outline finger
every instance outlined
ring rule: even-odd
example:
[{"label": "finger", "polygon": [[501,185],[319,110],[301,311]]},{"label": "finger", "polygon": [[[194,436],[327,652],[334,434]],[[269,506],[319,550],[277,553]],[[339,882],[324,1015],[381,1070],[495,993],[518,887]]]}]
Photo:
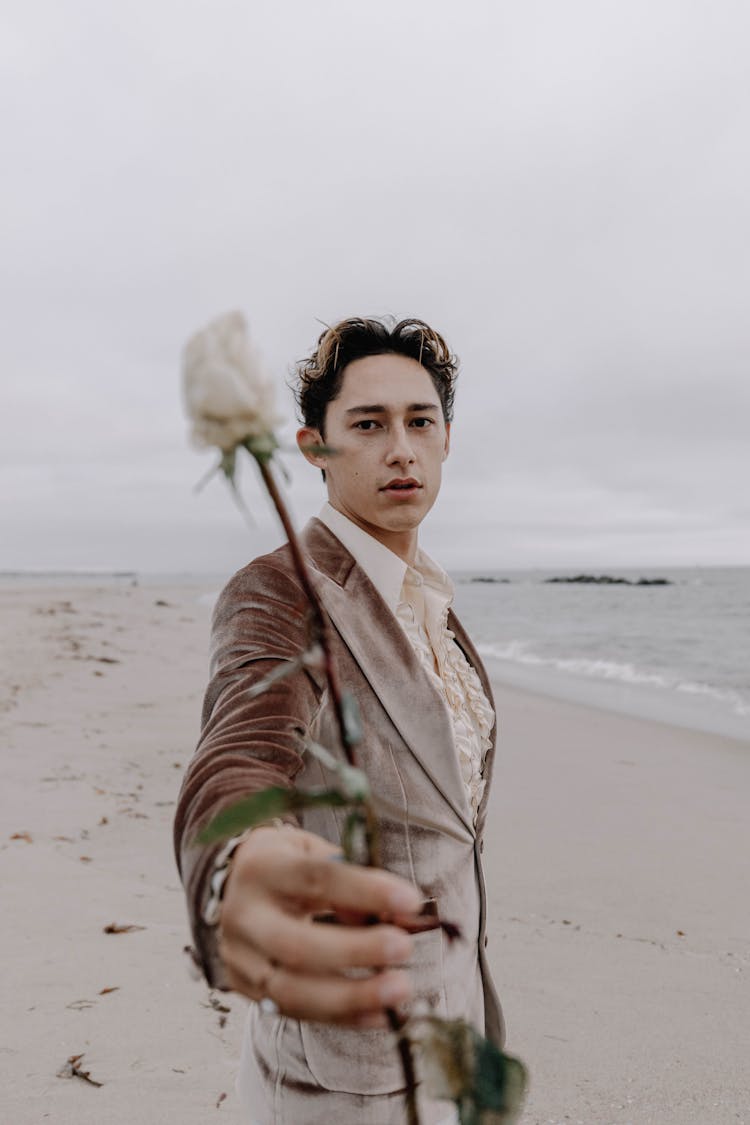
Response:
[{"label": "finger", "polygon": [[277,854],[261,867],[254,856],[252,874],[255,880],[271,894],[283,896],[300,904],[307,910],[327,908],[337,910],[351,910],[363,914],[410,914],[418,910],[422,900],[421,894],[412,884],[388,872],[351,864],[342,864],[303,853],[294,856]]},{"label": "finger", "polygon": [[266,998],[272,999],[285,1014],[305,1018],[320,1019],[352,1023],[382,1014],[384,1003],[400,1003],[411,994],[407,974],[386,970],[364,978],[351,979],[335,973],[327,976],[310,976],[295,973],[273,962],[256,950],[222,939],[220,950],[230,988],[256,1001]]},{"label": "finger", "polygon": [[[295,978],[293,999],[289,1007],[282,1007],[284,1001],[274,1000],[280,1014],[364,1030],[369,1029],[387,1029],[390,1025],[383,1007],[383,995],[395,996],[395,1000],[387,1002],[400,1006],[408,1001],[411,995],[410,986],[401,987],[398,981],[385,991],[388,980],[381,974],[374,981],[380,981],[380,986],[367,982],[367,989],[346,990],[350,993],[339,998],[331,988],[330,978],[316,979],[314,989],[309,988],[305,978]],[[272,992],[279,997],[287,993],[271,984],[275,969],[264,957],[248,958],[243,967],[227,967],[227,982],[230,989],[258,1002],[264,999],[273,999]],[[378,1007],[373,1009],[368,1006],[377,1001]]]},{"label": "finger", "polygon": [[340,862],[341,850],[315,834],[299,830],[280,832],[276,829],[260,828],[255,830],[236,851],[229,884],[245,883],[257,891],[264,887],[271,895],[283,895],[304,905],[304,910],[330,908],[352,911],[363,916],[386,913],[412,914],[420,909],[422,901],[419,891],[409,882],[385,871]]},{"label": "finger", "polygon": [[275,967],[266,956],[246,945],[229,940],[222,936],[219,946],[219,951],[229,988],[257,1001],[267,996],[269,983]]},{"label": "finger", "polygon": [[342,857],[341,847],[315,834],[296,827],[287,826],[280,832],[278,828],[265,825],[261,825],[253,830],[249,837],[245,840],[236,854],[246,850],[249,844],[253,852],[261,852],[268,856],[287,854],[305,854],[311,857],[328,858]]},{"label": "finger", "polygon": [[366,978],[354,979],[338,976],[308,976],[292,973],[281,967],[273,972],[267,981],[267,994],[277,1005],[282,1013],[293,1018],[330,1022],[355,1022],[366,1016],[381,1012],[387,1007],[400,1007],[412,998],[412,988],[409,976],[404,971],[389,969]]},{"label": "finger", "polygon": [[372,1012],[345,1020],[337,1021],[341,1026],[353,1027],[364,1030],[369,1029],[387,1029],[390,1025],[387,1015],[382,1011]]},{"label": "finger", "polygon": [[246,906],[233,920],[225,937],[240,944],[244,942],[292,972],[314,974],[343,970],[348,968],[404,965],[412,955],[413,942],[409,935],[397,927],[389,925],[365,926],[334,926],[290,915],[267,901]]},{"label": "finger", "polygon": [[296,1018],[330,1022],[339,1022],[363,1026],[382,1026],[377,1017],[385,1007],[396,1007],[406,1003],[412,997],[412,984],[407,973],[394,969],[385,969],[366,976],[349,977],[336,973],[313,975],[293,971],[272,961],[260,951],[222,935],[219,951],[225,968],[229,987],[256,1001],[266,998],[273,1000],[283,1014]]}]

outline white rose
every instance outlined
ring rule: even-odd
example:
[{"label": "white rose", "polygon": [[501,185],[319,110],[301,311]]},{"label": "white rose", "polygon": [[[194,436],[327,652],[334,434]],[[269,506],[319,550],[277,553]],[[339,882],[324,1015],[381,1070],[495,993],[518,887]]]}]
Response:
[{"label": "white rose", "polygon": [[199,446],[215,446],[227,454],[248,438],[273,437],[273,430],[282,419],[274,412],[272,384],[265,374],[260,357],[249,338],[245,318],[241,312],[234,311],[216,319],[189,340],[183,352],[183,386],[186,409],[192,424],[192,438]]}]

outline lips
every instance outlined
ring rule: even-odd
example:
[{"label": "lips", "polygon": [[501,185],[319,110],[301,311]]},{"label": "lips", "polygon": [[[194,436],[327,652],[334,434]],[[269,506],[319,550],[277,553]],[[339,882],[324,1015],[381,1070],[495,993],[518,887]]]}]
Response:
[{"label": "lips", "polygon": [[421,490],[422,486],[415,478],[395,478],[380,490],[390,494],[407,496]]}]

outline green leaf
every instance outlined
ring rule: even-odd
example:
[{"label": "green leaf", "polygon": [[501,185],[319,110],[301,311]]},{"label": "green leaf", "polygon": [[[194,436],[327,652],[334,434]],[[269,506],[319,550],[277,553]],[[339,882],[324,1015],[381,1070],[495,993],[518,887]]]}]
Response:
[{"label": "green leaf", "polygon": [[288,813],[316,807],[348,807],[352,802],[348,797],[334,790],[322,790],[302,791],[277,787],[270,787],[240,801],[219,813],[198,835],[197,843],[206,844],[229,838],[247,829]]},{"label": "green leaf", "polygon": [[413,1041],[420,1047],[421,1071],[427,1092],[432,1098],[450,1100],[456,1104],[461,1125],[513,1125],[520,1115],[527,1082],[526,1068],[519,1059],[505,1054],[463,1020],[442,1020],[435,1017],[423,1017],[411,1021]]},{"label": "green leaf", "polygon": [[235,482],[236,460],[236,447],[230,450],[222,452],[220,463],[219,467],[234,488]]},{"label": "green leaf", "polygon": [[203,490],[212,478],[220,472],[222,471],[222,461],[216,462],[211,468],[197,483],[194,487],[194,492],[197,493]]}]

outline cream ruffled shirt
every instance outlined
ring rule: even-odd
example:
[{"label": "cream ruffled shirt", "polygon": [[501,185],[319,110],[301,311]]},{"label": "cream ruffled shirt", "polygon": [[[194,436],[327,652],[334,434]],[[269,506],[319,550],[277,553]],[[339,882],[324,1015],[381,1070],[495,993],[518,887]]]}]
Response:
[{"label": "cream ruffled shirt", "polygon": [[495,717],[476,672],[464,656],[447,624],[454,593],[453,585],[447,575],[421,550],[417,551],[414,566],[409,565],[329,504],[325,504],[318,517],[355,558],[402,626],[423,667],[445,702],[453,725],[454,740],[468,800],[475,823],[485,786],[483,775],[484,756],[491,743],[490,737]]}]

